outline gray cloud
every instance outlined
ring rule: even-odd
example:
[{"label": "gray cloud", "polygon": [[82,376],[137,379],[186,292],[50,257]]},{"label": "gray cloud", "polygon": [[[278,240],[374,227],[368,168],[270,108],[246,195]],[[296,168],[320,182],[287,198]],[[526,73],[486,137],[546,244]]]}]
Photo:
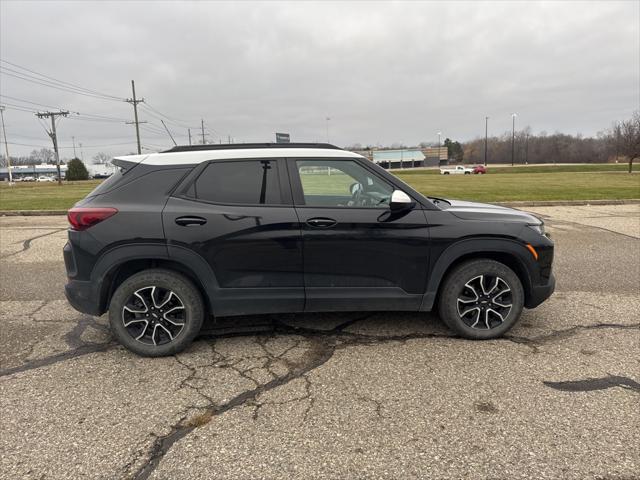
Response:
[{"label": "gray cloud", "polygon": [[[518,112],[518,126],[530,125],[532,129],[593,135],[617,119],[628,118],[640,105],[640,10],[638,2],[448,2],[319,2],[6,2],[1,3],[0,55],[6,60],[62,80],[121,97],[130,97],[130,79],[135,79],[138,92],[153,107],[185,125],[197,126],[203,117],[214,139],[230,135],[239,141],[271,141],[275,131],[289,131],[295,141],[325,141],[325,117],[330,116],[330,140],[336,144],[434,141],[439,130],[446,136],[462,140],[484,134],[484,115],[490,116],[490,131],[499,134],[511,128],[511,112]],[[130,104],[78,96],[2,75],[1,94],[88,113],[127,118],[133,116]],[[63,119],[60,123],[61,145],[69,147],[72,135],[86,146],[133,142],[133,128],[128,124]],[[49,145],[47,136],[33,115],[8,109],[6,113],[10,142]],[[155,124],[143,129],[143,143],[152,148],[169,145],[166,136],[156,132],[159,121],[146,111],[141,117]],[[85,148],[86,156],[101,150],[119,154],[134,150],[132,145]],[[169,126],[184,144],[187,129]],[[14,154],[29,152],[33,147],[11,145]]]}]

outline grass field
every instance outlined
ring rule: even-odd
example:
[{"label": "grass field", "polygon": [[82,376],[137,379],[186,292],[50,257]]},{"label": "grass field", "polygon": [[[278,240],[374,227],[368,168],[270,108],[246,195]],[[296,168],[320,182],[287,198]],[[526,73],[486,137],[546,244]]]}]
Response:
[{"label": "grass field", "polygon": [[[489,202],[498,201],[622,199],[640,198],[640,173],[626,174],[626,165],[607,164],[603,165],[573,165],[491,168],[487,175],[439,175],[437,170],[426,169],[394,171],[396,175],[422,193],[429,196]],[[18,183],[10,187],[4,182],[0,182],[0,210],[58,210],[67,209],[93,189],[100,181],[66,182],[61,187],[52,183]],[[330,176],[322,175],[308,175],[313,178],[314,193],[327,193],[329,188],[333,192],[342,194],[348,191],[348,185],[353,181],[346,176],[334,173]]]},{"label": "grass field", "polygon": [[5,182],[0,182],[0,210],[57,210],[68,209],[77,201],[85,196],[99,184],[102,180],[90,180],[89,181],[63,182],[62,187],[56,183],[20,182],[10,186]]}]

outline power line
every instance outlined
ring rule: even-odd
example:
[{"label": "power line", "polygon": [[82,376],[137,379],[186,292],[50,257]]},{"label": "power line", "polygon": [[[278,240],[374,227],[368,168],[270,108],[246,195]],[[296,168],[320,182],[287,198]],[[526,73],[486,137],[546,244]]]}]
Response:
[{"label": "power line", "polygon": [[89,94],[109,98],[113,100],[121,101],[124,100],[123,98],[83,87],[77,84],[61,80],[38,72],[8,61],[0,59],[0,62],[17,68],[36,75],[36,76],[25,73],[5,66],[3,69],[25,76],[53,84],[60,84],[60,86],[77,90],[81,90]]}]

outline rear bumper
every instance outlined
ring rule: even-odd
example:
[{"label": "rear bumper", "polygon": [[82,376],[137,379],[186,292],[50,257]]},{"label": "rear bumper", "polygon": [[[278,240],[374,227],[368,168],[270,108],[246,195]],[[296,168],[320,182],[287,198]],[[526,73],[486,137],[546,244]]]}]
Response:
[{"label": "rear bumper", "polygon": [[528,295],[525,307],[531,309],[536,307],[542,303],[552,295],[555,289],[556,282],[555,277],[552,272],[546,285],[534,285],[531,289],[530,295]]},{"label": "rear bumper", "polygon": [[65,286],[65,294],[68,301],[75,309],[83,313],[96,316],[102,315],[104,312],[100,305],[100,297],[99,292],[92,282],[74,280],[70,280]]}]

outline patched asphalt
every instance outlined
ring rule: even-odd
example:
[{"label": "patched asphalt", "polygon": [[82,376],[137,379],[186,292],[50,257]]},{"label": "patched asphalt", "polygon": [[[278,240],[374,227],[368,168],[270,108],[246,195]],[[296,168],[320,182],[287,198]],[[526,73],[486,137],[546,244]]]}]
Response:
[{"label": "patched asphalt", "polygon": [[138,358],[113,342],[106,317],[95,318],[75,312],[63,298],[65,277],[61,251],[66,235],[63,217],[0,217],[0,419],[0,478],[196,479],[315,478],[637,478],[640,466],[640,205],[544,207],[526,209],[543,216],[556,245],[557,294],[537,309],[525,311],[521,322],[503,339],[475,343],[453,337],[434,315],[397,312],[258,316],[219,320],[183,354],[163,359]]}]

